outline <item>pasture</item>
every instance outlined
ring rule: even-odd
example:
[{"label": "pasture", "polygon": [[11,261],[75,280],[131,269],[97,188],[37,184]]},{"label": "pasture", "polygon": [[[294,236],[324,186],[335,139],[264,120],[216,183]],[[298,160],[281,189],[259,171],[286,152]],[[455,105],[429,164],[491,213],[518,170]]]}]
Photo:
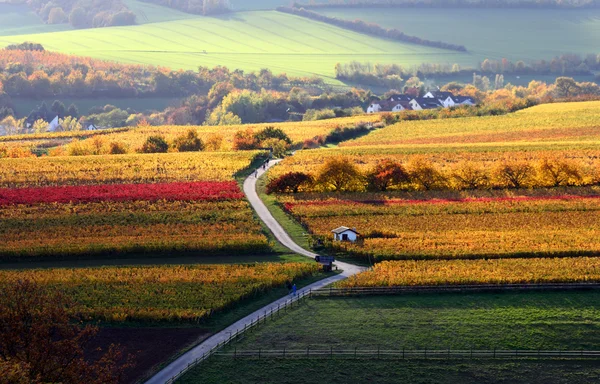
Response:
[{"label": "pasture", "polygon": [[[227,347],[229,351],[283,349],[378,349],[482,349],[597,349],[600,341],[596,334],[600,321],[600,313],[597,309],[598,294],[587,292],[574,292],[478,294],[429,294],[376,297],[314,298],[281,317],[277,317]],[[303,359],[239,358],[215,357],[197,368],[183,378],[183,383],[204,382],[274,382],[274,376],[290,382],[299,378],[294,370],[302,368],[303,377],[310,371],[311,380],[341,383],[366,381],[379,383],[390,382],[448,383],[457,378],[477,377],[477,382],[497,382],[498,375],[506,382],[591,383],[598,366],[582,362],[538,361],[449,361],[437,360],[433,362],[395,359],[334,359]],[[551,379],[546,372],[553,372]]]},{"label": "pasture", "polygon": [[43,44],[48,50],[130,63],[149,64],[193,70],[200,66],[224,65],[232,69],[255,70],[268,67],[274,72],[297,76],[318,76],[333,84],[340,84],[334,77],[335,63],[355,60],[410,65],[428,61],[469,63],[469,56],[455,52],[386,40],[361,34],[303,18],[274,11],[233,13],[217,17],[197,17],[189,19],[132,26],[82,30],[32,35],[0,36],[0,47],[25,41],[32,41]]},{"label": "pasture", "polygon": [[0,36],[6,36],[30,34],[41,34],[51,32],[63,31],[72,29],[68,24],[54,25],[46,25],[28,6],[24,5],[8,4],[4,2],[0,2]]},{"label": "pasture", "polygon": [[416,8],[342,9],[316,9],[326,15],[352,20],[357,19],[378,24],[384,27],[401,29],[405,33],[436,41],[438,40],[464,45],[469,52],[472,66],[486,58],[530,61],[548,59],[565,53],[590,54],[597,54],[597,42],[600,37],[600,9],[522,9]]}]

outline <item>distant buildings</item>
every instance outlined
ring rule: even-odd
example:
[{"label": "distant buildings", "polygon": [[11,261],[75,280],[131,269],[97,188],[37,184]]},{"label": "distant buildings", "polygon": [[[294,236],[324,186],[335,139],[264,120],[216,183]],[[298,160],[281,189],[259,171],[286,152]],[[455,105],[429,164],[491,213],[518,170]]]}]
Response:
[{"label": "distant buildings", "polygon": [[367,113],[388,112],[398,112],[406,110],[413,110],[417,111],[429,109],[446,108],[463,105],[475,105],[475,101],[471,97],[465,96],[455,96],[450,92],[433,91],[435,92],[429,92],[422,97],[415,97],[404,94],[391,95],[388,99],[374,102],[367,108]]}]

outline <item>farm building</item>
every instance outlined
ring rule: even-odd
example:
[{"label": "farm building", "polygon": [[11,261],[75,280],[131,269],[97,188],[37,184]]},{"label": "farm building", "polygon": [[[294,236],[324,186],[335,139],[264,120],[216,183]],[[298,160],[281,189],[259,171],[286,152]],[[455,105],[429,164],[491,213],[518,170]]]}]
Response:
[{"label": "farm building", "polygon": [[356,242],[358,238],[359,234],[354,227],[354,229],[342,226],[338,228],[333,230],[332,231],[334,235],[334,241],[345,241]]}]

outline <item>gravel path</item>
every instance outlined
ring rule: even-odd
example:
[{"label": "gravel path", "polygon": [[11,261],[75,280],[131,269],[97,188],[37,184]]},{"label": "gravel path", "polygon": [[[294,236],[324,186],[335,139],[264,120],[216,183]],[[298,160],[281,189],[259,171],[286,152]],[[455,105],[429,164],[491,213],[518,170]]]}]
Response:
[{"label": "gravel path", "polygon": [[[201,357],[217,345],[225,341],[234,333],[255,321],[266,313],[276,309],[290,299],[290,297],[284,297],[260,309],[238,321],[220,332],[214,335],[181,356],[167,366],[145,383],[150,384],[163,384],[176,375],[197,359]],[[259,168],[256,178],[254,173],[244,181],[244,193],[262,221],[266,224],[277,239],[286,247],[298,254],[313,258],[318,255],[305,250],[295,243],[270,213],[256,192],[256,180],[271,167],[277,164],[280,160],[270,161],[270,163],[266,170]],[[335,262],[336,266],[344,271],[337,275],[324,279],[298,290],[299,294],[305,291],[318,289],[366,270],[365,268],[342,262]]]}]

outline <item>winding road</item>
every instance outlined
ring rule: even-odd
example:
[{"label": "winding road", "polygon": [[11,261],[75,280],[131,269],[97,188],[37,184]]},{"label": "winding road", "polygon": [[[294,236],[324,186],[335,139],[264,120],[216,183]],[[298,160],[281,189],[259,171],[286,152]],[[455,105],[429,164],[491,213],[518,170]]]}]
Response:
[{"label": "winding road", "polygon": [[[207,339],[178,358],[153,376],[146,384],[164,384],[183,370],[197,359],[202,358],[204,354],[209,352],[212,348],[225,341],[233,334],[254,322],[261,316],[285,304],[289,297],[279,299],[245,317]],[[257,176],[253,174],[245,180],[243,188],[246,196],[260,218],[266,225],[280,243],[295,253],[312,258],[318,255],[304,249],[294,242],[277,221],[271,214],[256,192],[256,182],[268,169],[277,164],[280,160],[273,160],[269,164],[264,171],[261,167],[257,171]],[[342,280],[365,270],[365,268],[342,262],[336,262],[337,267],[342,269],[342,273],[327,278],[300,289],[297,293],[322,288],[337,281]]]}]

